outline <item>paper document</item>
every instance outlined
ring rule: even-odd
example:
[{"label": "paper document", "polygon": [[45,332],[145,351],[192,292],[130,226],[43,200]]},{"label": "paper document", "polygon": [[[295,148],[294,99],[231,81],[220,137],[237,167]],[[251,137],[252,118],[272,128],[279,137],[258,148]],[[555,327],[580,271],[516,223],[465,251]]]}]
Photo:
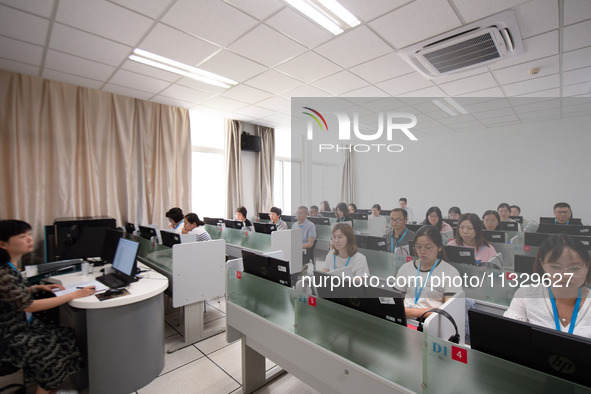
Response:
[{"label": "paper document", "polygon": [[65,290],[54,291],[55,296],[59,296],[71,293],[82,288],[90,286],[94,286],[97,293],[103,292],[109,289],[108,287],[101,283],[95,280],[88,281],[64,286]]}]

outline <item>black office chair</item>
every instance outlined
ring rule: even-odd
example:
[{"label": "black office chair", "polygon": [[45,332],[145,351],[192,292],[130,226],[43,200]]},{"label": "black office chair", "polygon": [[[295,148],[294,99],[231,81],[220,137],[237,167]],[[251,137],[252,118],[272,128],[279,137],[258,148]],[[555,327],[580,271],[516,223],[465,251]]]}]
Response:
[{"label": "black office chair", "polygon": [[[26,394],[26,387],[23,379],[22,383],[11,383],[4,386],[0,388],[0,393]],[[7,377],[11,375],[19,373],[21,369],[7,362],[0,362],[0,378]],[[0,339],[0,356],[8,346],[8,341],[4,339]]]},{"label": "black office chair", "polygon": [[303,266],[311,261],[315,268],[315,258],[314,254],[315,252],[315,248],[317,244],[317,239],[315,239],[312,247],[307,249],[307,251],[305,255],[304,254],[305,260],[304,262],[303,260]]}]

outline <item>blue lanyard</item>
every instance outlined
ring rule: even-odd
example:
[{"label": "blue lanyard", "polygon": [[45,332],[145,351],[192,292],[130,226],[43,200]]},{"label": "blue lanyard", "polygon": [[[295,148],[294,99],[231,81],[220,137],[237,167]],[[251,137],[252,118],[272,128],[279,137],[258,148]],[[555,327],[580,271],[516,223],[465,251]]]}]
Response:
[{"label": "blue lanyard", "polygon": [[[337,255],[333,254],[333,270],[336,270],[336,256]],[[350,255],[348,259],[347,258],[347,262],[345,266],[346,267],[347,267],[350,261],[351,257]]]},{"label": "blue lanyard", "polygon": [[[581,290],[579,287],[578,296],[572,314],[568,333],[573,334],[580,306],[581,300]],[[557,331],[561,331],[561,325],[559,321],[559,318],[555,299],[551,289],[551,287],[548,288],[551,301],[556,329]]]},{"label": "blue lanyard", "polygon": [[345,220],[345,218],[343,217],[341,218],[340,218],[336,221],[339,222],[344,222]]},{"label": "blue lanyard", "polygon": [[391,251],[393,254],[396,247],[397,247],[407,233],[408,229],[409,228],[406,228],[404,233],[395,245],[394,244],[394,229],[391,238],[391,244],[392,248]]},{"label": "blue lanyard", "polygon": [[[569,225],[570,219],[566,221],[568,222],[565,223],[565,225]],[[557,221],[556,217],[555,220],[555,224],[558,224]]]},{"label": "blue lanyard", "polygon": [[181,221],[176,225],[175,229],[174,227],[175,230],[179,228],[180,225],[184,223],[185,222]]},{"label": "blue lanyard", "polygon": [[18,269],[10,262],[8,262],[8,265],[18,273],[19,273]]},{"label": "blue lanyard", "polygon": [[417,293],[417,284],[420,279],[420,268],[421,262],[419,258],[418,262],[417,275],[417,283],[415,283],[415,305],[416,305],[421,294],[432,273],[437,265],[439,261],[439,259],[438,258],[429,272],[427,277],[420,288]]}]

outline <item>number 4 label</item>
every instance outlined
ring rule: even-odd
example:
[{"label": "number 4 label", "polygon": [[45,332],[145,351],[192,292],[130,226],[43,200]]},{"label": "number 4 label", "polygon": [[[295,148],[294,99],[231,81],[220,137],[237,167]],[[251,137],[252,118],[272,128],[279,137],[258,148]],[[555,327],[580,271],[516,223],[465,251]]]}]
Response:
[{"label": "number 4 label", "polygon": [[452,347],[452,359],[463,363],[467,364],[467,350],[459,347],[453,346]]}]

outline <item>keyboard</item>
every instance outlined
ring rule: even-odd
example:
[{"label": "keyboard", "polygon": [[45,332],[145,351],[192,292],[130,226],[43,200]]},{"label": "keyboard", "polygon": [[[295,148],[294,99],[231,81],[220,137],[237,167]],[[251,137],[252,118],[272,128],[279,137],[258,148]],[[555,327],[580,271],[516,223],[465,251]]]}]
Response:
[{"label": "keyboard", "polygon": [[97,277],[96,280],[110,288],[119,288],[123,287],[127,285],[127,283],[113,273],[112,273]]}]

